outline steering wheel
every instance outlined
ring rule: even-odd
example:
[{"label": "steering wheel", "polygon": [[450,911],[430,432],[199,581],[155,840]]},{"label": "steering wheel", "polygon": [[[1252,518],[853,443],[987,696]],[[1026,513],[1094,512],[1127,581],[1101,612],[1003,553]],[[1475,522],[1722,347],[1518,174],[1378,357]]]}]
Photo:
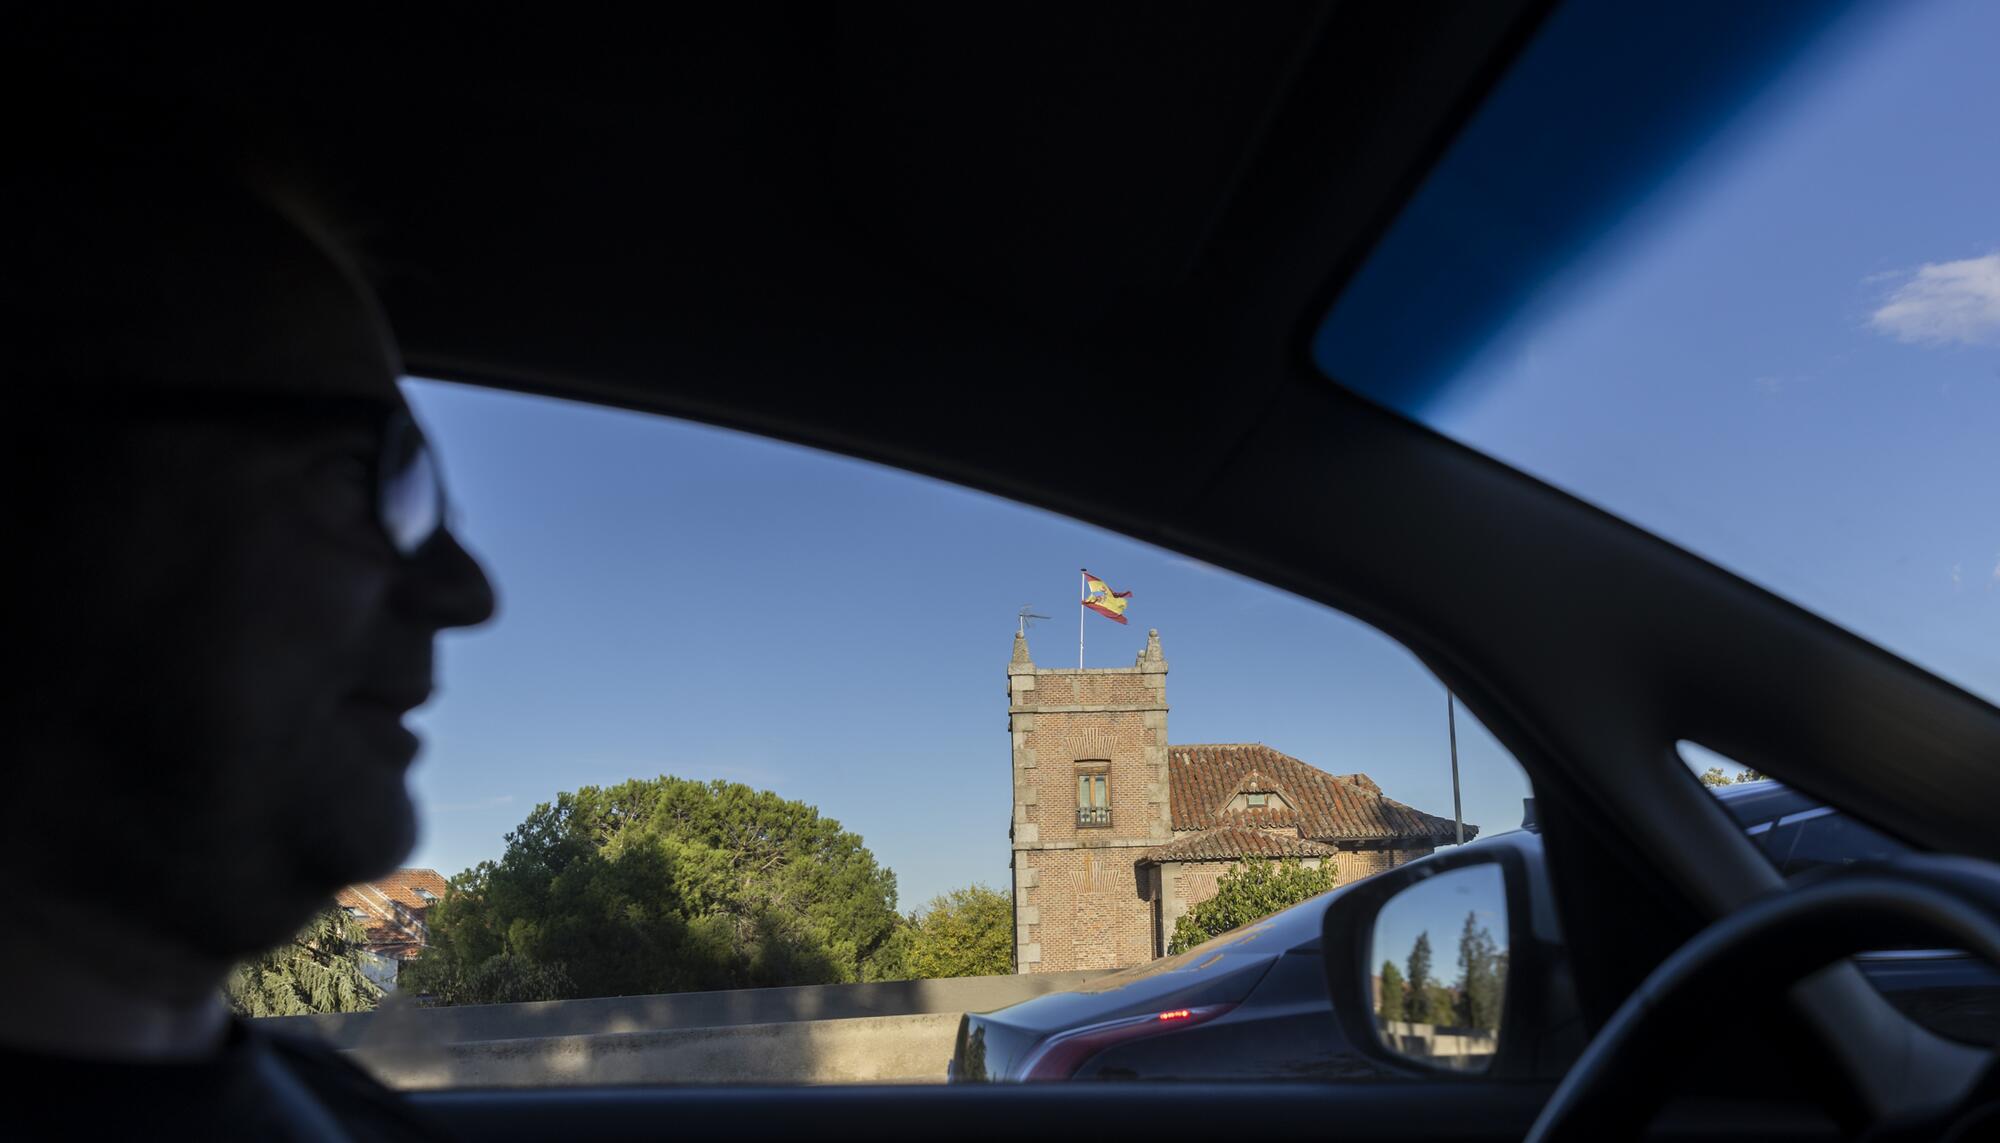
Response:
[{"label": "steering wheel", "polygon": [[[1840,875],[1758,899],[1712,924],[1663,961],[1617,1010],[1559,1084],[1526,1137],[1533,1143],[1562,1143],[1638,1137],[1666,1095],[1661,1077],[1673,1074],[1675,1063],[1713,1044],[1708,1041],[1719,1005],[1777,995],[1806,977],[1854,954],[1916,941],[1965,950],[2000,967],[2000,867],[1972,859],[1910,858]],[[1952,1082],[1958,1090],[1932,1094],[1929,1107],[1873,1110],[1877,1118],[1869,1137],[1972,1138],[1965,1130],[2000,1132],[2000,1073],[1993,1052],[1963,1048],[1954,1054],[1975,1053],[1973,1083]]]}]

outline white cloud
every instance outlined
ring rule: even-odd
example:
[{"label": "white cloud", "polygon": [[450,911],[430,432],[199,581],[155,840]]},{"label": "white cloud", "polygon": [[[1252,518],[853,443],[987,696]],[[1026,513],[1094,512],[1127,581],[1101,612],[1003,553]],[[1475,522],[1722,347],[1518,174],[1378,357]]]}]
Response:
[{"label": "white cloud", "polygon": [[1961,586],[1962,576],[1962,563],[1954,563],[1950,569],[1950,578],[1952,585],[1955,590]]},{"label": "white cloud", "polygon": [[2000,334],[2000,251],[1981,257],[1922,265],[1904,279],[1870,318],[1870,324],[1877,330],[1905,342],[1918,344],[1979,343]]}]

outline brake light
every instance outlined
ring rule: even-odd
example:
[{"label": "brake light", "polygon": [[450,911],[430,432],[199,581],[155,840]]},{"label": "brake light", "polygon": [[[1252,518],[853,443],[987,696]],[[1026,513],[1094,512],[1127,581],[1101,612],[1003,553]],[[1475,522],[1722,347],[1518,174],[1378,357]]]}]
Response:
[{"label": "brake light", "polygon": [[1092,1025],[1059,1034],[1045,1041],[1029,1053],[1022,1065],[1020,1078],[1025,1081],[1063,1080],[1071,1078],[1093,1057],[1110,1047],[1196,1025],[1225,1014],[1235,1008],[1233,1003],[1174,1009]]}]

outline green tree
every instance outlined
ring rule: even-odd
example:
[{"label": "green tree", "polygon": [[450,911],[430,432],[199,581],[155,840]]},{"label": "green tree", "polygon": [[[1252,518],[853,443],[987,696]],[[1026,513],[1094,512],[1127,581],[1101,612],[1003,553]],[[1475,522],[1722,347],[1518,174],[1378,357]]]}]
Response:
[{"label": "green tree", "polygon": [[1379,983],[1380,995],[1378,1014],[1382,1021],[1400,1021],[1406,1019],[1406,985],[1403,975],[1392,961],[1385,960],[1381,966]]},{"label": "green tree", "polygon": [[1459,955],[1460,974],[1454,1006],[1454,1022],[1461,1026],[1490,1031],[1498,1028],[1501,1002],[1501,978],[1498,962],[1497,944],[1487,929],[1478,925],[1475,914],[1469,911],[1461,935]]},{"label": "green tree", "polygon": [[539,806],[508,837],[502,858],[459,874],[430,914],[431,948],[406,970],[408,985],[446,1004],[614,995],[875,979],[874,959],[884,954],[897,927],[894,874],[879,867],[859,838],[808,805],[735,783],[699,782],[664,776],[605,788],[586,787]]},{"label": "green tree", "polygon": [[382,991],[363,974],[361,960],[365,947],[365,932],[345,910],[330,905],[319,913],[289,942],[233,969],[225,981],[224,992],[231,1009],[240,1015],[254,1017],[366,1011],[373,1009]]},{"label": "green tree", "polygon": [[1424,1022],[1447,1027],[1453,1023],[1457,998],[1452,988],[1434,981],[1426,988],[1425,1010],[1426,1014]]},{"label": "green tree", "polygon": [[1405,1006],[1406,1020],[1422,1023],[1443,1023],[1437,1002],[1439,991],[1432,978],[1432,947],[1426,930],[1418,935],[1406,960],[1406,984],[1408,1000]]},{"label": "green tree", "polygon": [[878,961],[885,978],[924,979],[1003,974],[1013,972],[1013,909],[1011,895],[977,884],[935,897],[923,910],[911,914]]},{"label": "green tree", "polygon": [[541,965],[521,956],[501,953],[469,966],[451,957],[428,953],[405,965],[399,977],[399,988],[415,996],[428,997],[432,1003],[457,1004],[490,1004],[517,1003],[573,996],[577,993],[564,965]]},{"label": "green tree", "polygon": [[1733,779],[1718,766],[1710,766],[1700,776],[1700,780],[1704,786],[1717,787],[1761,781],[1766,779],[1767,775],[1751,769],[1746,769],[1737,774]]},{"label": "green tree", "polygon": [[1336,886],[1336,872],[1330,859],[1318,867],[1306,867],[1296,857],[1279,860],[1252,859],[1236,866],[1220,878],[1215,895],[1193,907],[1178,920],[1169,944],[1168,953],[1180,953],[1216,936],[1265,917],[1331,889]]}]

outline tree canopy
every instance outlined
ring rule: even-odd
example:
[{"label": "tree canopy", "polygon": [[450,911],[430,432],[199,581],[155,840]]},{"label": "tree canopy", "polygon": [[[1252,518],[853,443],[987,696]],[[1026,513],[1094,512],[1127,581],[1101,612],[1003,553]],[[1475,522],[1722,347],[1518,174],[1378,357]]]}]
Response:
[{"label": "tree canopy", "polygon": [[1497,1030],[1500,1021],[1504,965],[1497,945],[1489,930],[1478,924],[1475,913],[1468,911],[1461,934],[1459,958],[1460,974],[1454,1008],[1454,1022],[1460,1026],[1489,1031]]},{"label": "tree canopy", "polygon": [[1413,942],[1402,973],[1393,962],[1385,961],[1381,968],[1381,994],[1378,1010],[1380,1018],[1494,1031],[1499,1027],[1509,958],[1487,928],[1479,924],[1475,913],[1468,912],[1461,932],[1458,956],[1459,972],[1455,983],[1448,986],[1433,978],[1433,949],[1428,931],[1421,932]]},{"label": "tree canopy", "polygon": [[1250,859],[1221,876],[1215,895],[1191,908],[1177,922],[1167,951],[1177,954],[1220,934],[1265,917],[1336,887],[1336,872],[1330,860],[1318,867],[1306,867],[1296,857],[1278,860]]},{"label": "tree canopy", "polygon": [[1423,931],[1414,941],[1406,962],[1406,998],[1404,1004],[1405,1019],[1421,1023],[1447,1023],[1449,1019],[1450,995],[1433,977],[1433,952],[1428,931]]},{"label": "tree canopy", "polygon": [[1379,985],[1378,1016],[1382,1021],[1401,1021],[1406,1019],[1407,1000],[1405,980],[1402,973],[1393,962],[1385,960],[1381,966],[1379,974]]},{"label": "tree canopy", "polygon": [[604,788],[585,787],[539,806],[507,838],[503,856],[457,875],[429,918],[433,946],[405,971],[404,984],[443,1003],[484,1003],[878,979],[875,963],[898,924],[894,874],[879,866],[860,838],[806,804],[740,784],[661,777]]},{"label": "tree canopy", "polygon": [[360,925],[343,910],[330,905],[319,913],[289,942],[233,969],[225,981],[224,992],[231,1009],[240,1015],[254,1017],[369,1011],[381,997],[381,991],[361,970],[366,936]]},{"label": "tree canopy", "polygon": [[1010,894],[977,884],[934,897],[924,909],[910,914],[876,960],[876,971],[882,979],[925,979],[1013,973],[1013,906]]},{"label": "tree canopy", "polygon": [[1698,777],[1704,786],[1718,787],[1736,784],[1744,784],[1764,780],[1767,776],[1757,771],[1746,769],[1737,774],[1733,779],[1718,766],[1710,766]]}]

